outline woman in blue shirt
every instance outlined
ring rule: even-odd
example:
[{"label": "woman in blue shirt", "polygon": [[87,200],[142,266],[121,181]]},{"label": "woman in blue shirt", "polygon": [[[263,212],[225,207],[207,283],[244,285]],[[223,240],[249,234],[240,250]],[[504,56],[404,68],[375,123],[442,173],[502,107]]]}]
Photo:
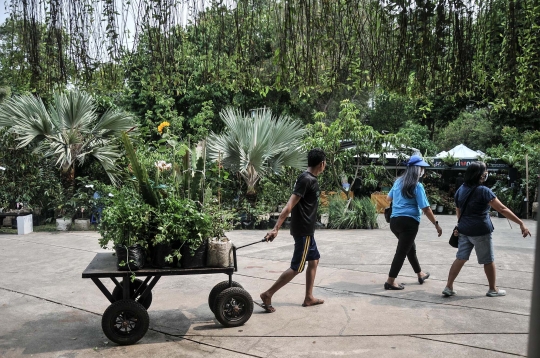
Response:
[{"label": "woman in blue shirt", "polygon": [[[507,291],[496,288],[496,271],[494,261],[493,245],[491,235],[494,228],[489,217],[489,210],[490,206],[507,218],[520,225],[521,232],[524,237],[531,234],[522,221],[510,210],[502,204],[491,190],[483,185],[488,175],[485,163],[481,162],[473,162],[467,168],[464,178],[464,183],[455,194],[456,213],[459,219],[464,211],[463,217],[459,220],[458,229],[459,238],[456,259],[450,269],[447,284],[442,293],[446,296],[455,296],[457,292],[453,290],[453,284],[461,269],[468,259],[473,247],[476,252],[478,263],[484,265],[484,269],[489,285],[489,289],[485,296],[492,297],[505,296]],[[464,205],[467,200],[466,208]]]},{"label": "woman in blue shirt", "polygon": [[415,238],[417,234],[419,226],[421,213],[423,211],[426,216],[435,226],[439,237],[442,235],[442,230],[435,218],[427,199],[423,185],[419,181],[420,177],[424,174],[424,167],[430,166],[417,155],[412,155],[407,163],[407,168],[404,174],[396,180],[388,195],[388,199],[392,201],[392,213],[390,221],[390,229],[398,239],[398,243],[395,255],[390,270],[388,278],[383,287],[388,290],[400,290],[404,289],[404,285],[396,284],[395,280],[399,273],[404,262],[406,256],[417,275],[420,285],[429,277],[429,273],[423,273],[420,267],[416,253]]}]

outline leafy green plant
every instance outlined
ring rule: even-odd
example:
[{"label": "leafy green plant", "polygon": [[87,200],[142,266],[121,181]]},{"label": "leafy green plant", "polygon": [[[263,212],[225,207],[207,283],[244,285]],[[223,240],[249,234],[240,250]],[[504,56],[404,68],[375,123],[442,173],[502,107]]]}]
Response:
[{"label": "leafy green plant", "polygon": [[377,214],[375,205],[368,198],[356,199],[344,199],[339,195],[335,195],[329,199],[329,227],[339,229],[352,229],[377,228]]},{"label": "leafy green plant", "polygon": [[126,185],[121,188],[113,191],[106,201],[106,205],[102,212],[101,220],[98,226],[98,230],[101,235],[99,243],[102,248],[106,248],[111,241],[115,247],[118,245],[125,246],[131,246],[135,244],[139,244],[147,249],[151,232],[151,228],[154,224],[152,220],[156,213],[154,208],[144,201],[138,192],[131,185]]},{"label": "leafy green plant", "polygon": [[500,201],[517,215],[519,215],[521,210],[521,206],[525,196],[523,194],[520,189],[516,190],[507,186],[504,180],[498,180],[491,189],[495,194]]},{"label": "leafy green plant", "polygon": [[454,166],[459,159],[453,156],[449,153],[447,155],[440,160],[444,161],[442,162],[448,166]]},{"label": "leafy green plant", "polygon": [[163,203],[156,214],[155,221],[157,225],[157,232],[151,241],[153,245],[166,243],[173,245],[176,241],[178,248],[173,251],[171,255],[167,257],[167,261],[171,261],[173,257],[181,258],[180,248],[185,245],[189,247],[192,253],[202,244],[205,239],[209,237],[212,229],[211,217],[206,213],[200,211],[192,200],[186,199],[177,199],[172,196],[168,196],[163,199]]},{"label": "leafy green plant", "polygon": [[273,175],[271,176],[262,178],[259,185],[259,191],[257,199],[267,204],[269,208],[269,211],[275,211],[278,205],[286,203],[290,197],[292,190],[289,186],[278,177]]},{"label": "leafy green plant", "polygon": [[204,211],[210,218],[211,227],[209,236],[213,238],[219,238],[225,236],[225,233],[233,229],[233,222],[236,217],[236,215],[233,210],[227,209],[222,208],[217,198],[212,195],[212,190],[209,186],[205,192],[204,207]]},{"label": "leafy green plant", "polygon": [[378,227],[377,221],[378,215],[376,208],[376,207],[373,203],[369,198],[363,198],[358,201],[360,201],[360,205],[362,205],[364,214],[365,214],[365,223],[368,228],[370,228],[374,229]]}]

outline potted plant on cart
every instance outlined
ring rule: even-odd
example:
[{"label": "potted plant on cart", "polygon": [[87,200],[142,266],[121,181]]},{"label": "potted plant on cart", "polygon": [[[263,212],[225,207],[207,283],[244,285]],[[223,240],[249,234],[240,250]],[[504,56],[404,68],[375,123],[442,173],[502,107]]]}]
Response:
[{"label": "potted plant on cart", "polygon": [[154,209],[143,201],[136,191],[127,184],[118,190],[113,190],[109,197],[106,208],[103,210],[101,220],[98,226],[98,230],[101,235],[99,243],[102,248],[108,248],[111,242],[117,257],[117,266],[119,270],[125,270],[134,271],[144,267],[149,238],[150,234],[151,220],[154,214]]},{"label": "potted plant on cart", "polygon": [[212,224],[211,221],[210,216],[198,209],[193,202],[185,208],[187,214],[184,218],[184,224],[187,229],[182,241],[183,241],[180,252],[181,254],[181,264],[182,268],[189,268],[204,267],[206,264],[206,258],[208,239],[210,236]]}]

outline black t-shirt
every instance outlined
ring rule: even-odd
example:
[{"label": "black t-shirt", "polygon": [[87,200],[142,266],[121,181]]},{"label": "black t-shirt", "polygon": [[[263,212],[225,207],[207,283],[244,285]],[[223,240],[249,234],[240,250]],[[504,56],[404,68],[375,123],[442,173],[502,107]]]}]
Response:
[{"label": "black t-shirt", "polygon": [[[489,204],[496,196],[492,191],[492,190],[484,186],[479,186],[475,189],[465,184],[463,184],[458,190],[455,195],[455,201],[456,207],[460,208],[462,215],[458,225],[458,232],[468,236],[480,236],[490,234],[494,229],[489,214],[490,205]],[[467,203],[467,208],[463,206],[469,195],[472,195]]]},{"label": "black t-shirt", "polygon": [[320,194],[319,186],[316,176],[307,171],[299,175],[296,181],[293,193],[301,197],[300,201],[295,206],[292,210],[291,219],[291,227],[290,232],[292,236],[306,236],[313,235],[317,218],[318,199]]}]

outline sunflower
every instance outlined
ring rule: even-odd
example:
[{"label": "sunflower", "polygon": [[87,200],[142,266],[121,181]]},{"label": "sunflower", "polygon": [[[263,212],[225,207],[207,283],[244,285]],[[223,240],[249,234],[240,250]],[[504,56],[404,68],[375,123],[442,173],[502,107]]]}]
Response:
[{"label": "sunflower", "polygon": [[170,123],[166,121],[159,124],[159,125],[157,129],[160,134],[162,134],[165,127],[169,127],[170,125]]}]

